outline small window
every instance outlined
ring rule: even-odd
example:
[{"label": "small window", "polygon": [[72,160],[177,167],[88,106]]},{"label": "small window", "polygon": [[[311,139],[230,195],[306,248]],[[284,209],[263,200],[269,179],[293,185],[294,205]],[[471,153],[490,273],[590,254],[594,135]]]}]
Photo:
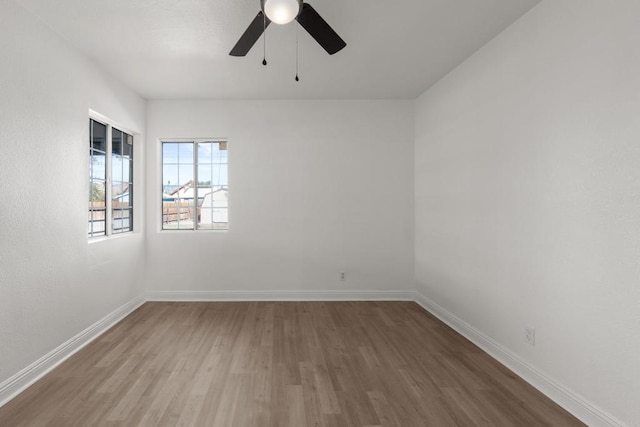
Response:
[{"label": "small window", "polygon": [[133,136],[101,121],[90,119],[89,177],[89,207],[88,236],[92,237],[123,233],[133,231]]},{"label": "small window", "polygon": [[111,208],[112,216],[112,233],[116,234],[131,231],[133,230],[133,206],[132,202],[133,192],[133,137],[121,131],[114,128],[112,132],[112,173],[111,177],[112,199],[112,204]]},{"label": "small window", "polygon": [[162,141],[162,230],[228,230],[228,162],[226,141],[203,140],[201,141]]}]

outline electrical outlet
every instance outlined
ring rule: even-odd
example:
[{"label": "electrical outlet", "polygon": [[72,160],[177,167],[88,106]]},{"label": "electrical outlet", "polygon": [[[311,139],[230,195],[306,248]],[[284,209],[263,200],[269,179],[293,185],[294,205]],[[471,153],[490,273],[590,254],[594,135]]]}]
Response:
[{"label": "electrical outlet", "polygon": [[530,327],[526,326],[524,331],[524,335],[525,341],[529,344],[533,346],[535,346],[535,328]]},{"label": "electrical outlet", "polygon": [[345,272],[341,272],[340,275],[340,280],[342,281],[346,281],[346,274]]}]

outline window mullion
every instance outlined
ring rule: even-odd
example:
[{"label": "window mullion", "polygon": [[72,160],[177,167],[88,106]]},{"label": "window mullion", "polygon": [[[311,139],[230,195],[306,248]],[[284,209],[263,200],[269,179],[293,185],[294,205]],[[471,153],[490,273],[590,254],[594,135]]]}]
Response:
[{"label": "window mullion", "polygon": [[198,177],[197,173],[198,155],[197,142],[193,141],[193,152],[194,158],[193,165],[194,187],[194,209],[193,230],[197,230],[198,216]]}]

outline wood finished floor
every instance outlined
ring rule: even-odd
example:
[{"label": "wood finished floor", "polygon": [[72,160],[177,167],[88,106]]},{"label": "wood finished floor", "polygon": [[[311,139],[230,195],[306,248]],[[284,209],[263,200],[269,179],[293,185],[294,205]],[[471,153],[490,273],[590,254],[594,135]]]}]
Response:
[{"label": "wood finished floor", "polygon": [[147,303],[2,408],[0,412],[0,426],[271,426],[275,427],[294,426],[571,426],[583,424],[417,305],[410,302],[251,302],[243,303]]}]

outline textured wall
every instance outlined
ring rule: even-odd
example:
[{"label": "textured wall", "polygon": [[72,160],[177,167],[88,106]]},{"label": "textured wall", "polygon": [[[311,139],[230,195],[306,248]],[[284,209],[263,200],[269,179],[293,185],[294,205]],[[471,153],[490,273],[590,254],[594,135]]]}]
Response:
[{"label": "textured wall", "polygon": [[[413,103],[409,101],[150,101],[148,105],[148,201],[147,231],[148,287],[152,290],[240,291],[244,290],[325,291],[360,290],[413,290]],[[206,136],[229,137],[230,228],[229,232],[160,232],[160,138]],[[340,271],[347,272],[347,281],[339,281]]]},{"label": "textured wall", "polygon": [[144,101],[103,74],[66,45],[62,40],[11,1],[0,1],[0,163],[0,383],[112,311],[142,293],[140,276],[144,249],[142,233],[109,241],[88,244],[86,234],[88,184],[87,179],[88,109],[92,108],[134,130],[144,131]]},{"label": "textured wall", "polygon": [[[566,0],[544,1],[417,100],[415,173],[416,177],[416,275],[419,291],[549,376],[624,421],[640,426],[640,363],[640,120],[640,2],[627,0],[615,2]],[[537,341],[535,348],[523,342],[524,325],[536,327]]]}]

